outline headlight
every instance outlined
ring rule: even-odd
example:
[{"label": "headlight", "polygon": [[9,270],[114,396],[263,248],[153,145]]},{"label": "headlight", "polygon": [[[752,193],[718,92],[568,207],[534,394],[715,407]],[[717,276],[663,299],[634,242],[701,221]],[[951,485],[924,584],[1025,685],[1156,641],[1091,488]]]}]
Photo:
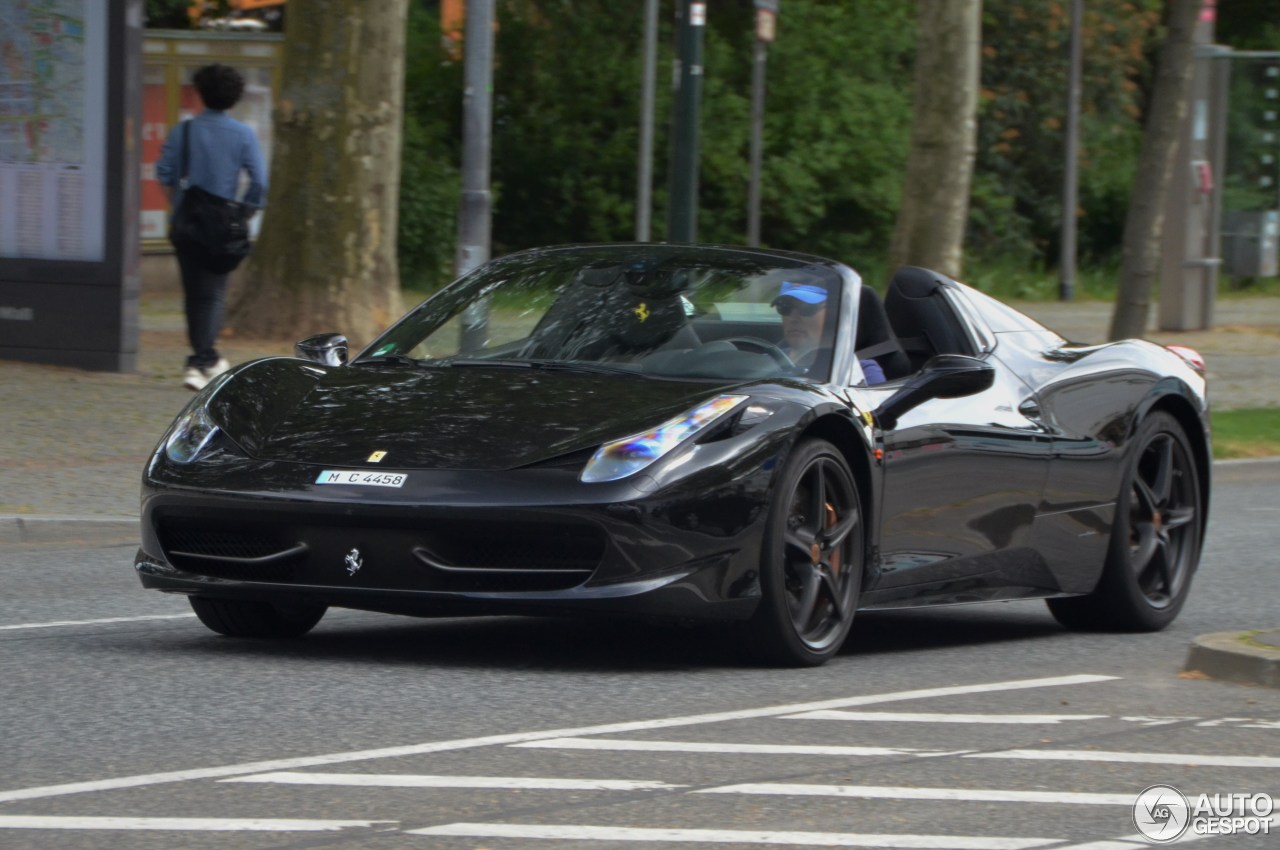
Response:
[{"label": "headlight", "polygon": [[166,456],[175,463],[186,464],[193,462],[210,443],[220,430],[217,424],[213,422],[204,405],[199,405],[182,416],[175,422],[164,448]]},{"label": "headlight", "polygon": [[605,444],[594,454],[581,473],[580,480],[586,483],[613,481],[629,476],[647,467],[683,443],[687,438],[746,401],[749,397],[740,395],[721,395],[686,413],[665,422],[653,430]]}]

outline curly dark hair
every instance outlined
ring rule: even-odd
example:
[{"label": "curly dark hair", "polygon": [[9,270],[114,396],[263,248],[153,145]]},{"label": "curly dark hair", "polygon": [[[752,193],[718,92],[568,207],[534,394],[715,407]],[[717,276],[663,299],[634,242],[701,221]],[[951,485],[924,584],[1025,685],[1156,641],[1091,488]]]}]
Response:
[{"label": "curly dark hair", "polygon": [[206,108],[222,111],[232,108],[241,98],[245,85],[243,76],[232,67],[216,63],[199,68],[193,76],[193,82]]}]

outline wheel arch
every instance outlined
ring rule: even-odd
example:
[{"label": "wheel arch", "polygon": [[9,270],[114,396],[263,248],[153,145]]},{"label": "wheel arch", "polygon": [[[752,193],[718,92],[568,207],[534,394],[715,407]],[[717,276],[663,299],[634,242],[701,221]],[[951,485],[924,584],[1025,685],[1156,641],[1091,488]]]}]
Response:
[{"label": "wheel arch", "polygon": [[1158,411],[1165,412],[1174,418],[1182,428],[1192,448],[1199,482],[1202,507],[1201,516],[1201,541],[1206,528],[1210,502],[1212,450],[1207,426],[1190,400],[1176,392],[1167,392],[1153,398],[1144,411],[1142,416],[1136,419],[1134,427],[1149,414]]},{"label": "wheel arch", "polygon": [[819,416],[805,427],[797,441],[807,438],[820,438],[830,443],[841,453],[853,474],[867,527],[864,533],[864,578],[870,565],[875,544],[870,533],[871,519],[875,514],[876,509],[873,498],[874,488],[869,446],[865,435],[848,415],[838,412],[831,412]]}]

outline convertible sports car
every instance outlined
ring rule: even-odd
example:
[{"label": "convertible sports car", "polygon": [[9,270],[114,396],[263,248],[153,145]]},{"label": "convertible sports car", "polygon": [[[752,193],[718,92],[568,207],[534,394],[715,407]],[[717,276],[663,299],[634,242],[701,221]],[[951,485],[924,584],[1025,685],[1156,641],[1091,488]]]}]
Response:
[{"label": "convertible sports car", "polygon": [[1169,625],[1184,604],[1199,558],[1208,504],[1210,457],[1204,364],[1195,352],[1138,341],[1079,346],[968,286],[919,267],[898,270],[882,297],[842,263],[786,252],[695,246],[625,244],[535,249],[488,263],[423,302],[348,362],[346,338],[330,333],[298,343],[299,358],[277,357],[246,363],[212,381],[175,421],[144,470],[142,545],[134,563],[144,587],[186,595],[204,625],[224,635],[285,637],[308,632],[330,606],[417,615],[509,614],[634,615],[722,621],[767,663],[816,666],[838,651],[858,610],[1042,597],[1066,627],[1149,631]]}]

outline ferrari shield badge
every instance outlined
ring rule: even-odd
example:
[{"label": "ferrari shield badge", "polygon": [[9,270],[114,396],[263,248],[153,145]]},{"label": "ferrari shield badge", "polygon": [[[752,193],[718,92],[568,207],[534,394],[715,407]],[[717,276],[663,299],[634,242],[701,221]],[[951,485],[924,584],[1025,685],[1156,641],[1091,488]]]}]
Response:
[{"label": "ferrari shield badge", "polygon": [[360,570],[363,565],[361,554],[357,548],[353,548],[345,557],[345,562],[347,571],[350,576],[354,576],[356,572]]},{"label": "ferrari shield badge", "polygon": [[378,450],[380,451],[375,451],[368,457],[367,462],[374,463],[378,463],[387,455],[386,451]]}]

